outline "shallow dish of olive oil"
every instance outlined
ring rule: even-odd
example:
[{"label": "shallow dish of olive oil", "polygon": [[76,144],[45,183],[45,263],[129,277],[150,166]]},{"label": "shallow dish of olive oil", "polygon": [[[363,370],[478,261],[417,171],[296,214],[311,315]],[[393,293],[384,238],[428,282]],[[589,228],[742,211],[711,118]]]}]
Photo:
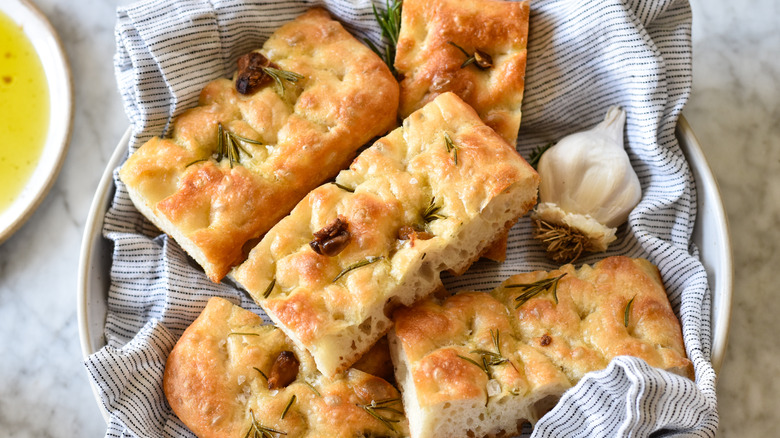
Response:
[{"label": "shallow dish of olive oil", "polygon": [[26,0],[3,0],[0,4],[0,243],[16,231],[32,213],[47,193],[57,176],[68,144],[72,114],[72,97],[69,68],[57,36],[45,16]]}]

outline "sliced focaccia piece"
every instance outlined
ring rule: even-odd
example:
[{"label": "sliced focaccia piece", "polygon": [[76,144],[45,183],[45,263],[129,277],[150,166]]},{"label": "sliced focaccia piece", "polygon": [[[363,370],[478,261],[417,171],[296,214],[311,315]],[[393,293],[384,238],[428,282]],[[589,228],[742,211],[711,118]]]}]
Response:
[{"label": "sliced focaccia piece", "polygon": [[398,128],[359,155],[349,169],[341,172],[334,183],[319,187],[298,204],[291,214],[270,230],[232,275],[299,346],[311,352],[321,372],[329,376],[347,368],[391,327],[388,315],[397,304],[408,305],[441,287],[440,272],[447,270],[461,274],[483,251],[535,203],[539,176],[505,141],[479,119],[474,111],[453,93],[445,93],[406,119]]},{"label": "sliced focaccia piece", "polygon": [[164,390],[170,406],[183,423],[199,437],[276,437],[280,436],[310,438],[331,437],[346,438],[380,436],[392,437],[408,436],[407,425],[397,389],[383,379],[352,369],[337,378],[329,379],[317,372],[311,357],[305,350],[298,349],[281,331],[270,325],[265,325],[257,315],[220,298],[212,298],[201,314],[184,333],[168,357],[164,377]]},{"label": "sliced focaccia piece", "polygon": [[554,363],[537,351],[515,339],[508,308],[488,294],[480,292],[469,292],[453,296],[440,303],[430,297],[409,308],[402,308],[394,313],[395,328],[388,334],[397,381],[400,386],[412,437],[460,437],[511,436],[519,434],[525,421],[536,422],[570,385],[569,380]]},{"label": "sliced focaccia piece", "polygon": [[250,245],[290,211],[304,195],[348,165],[360,146],[395,126],[398,95],[398,84],[384,63],[369,49],[355,39],[323,10],[313,9],[277,30],[260,49],[241,58],[235,80],[217,79],[203,88],[198,106],[183,113],[175,121],[169,138],[154,138],[134,152],[120,170],[120,176],[137,208],[159,228],[170,235],[198,262],[213,281],[218,281],[245,256],[244,247]]},{"label": "sliced focaccia piece", "polygon": [[511,309],[517,335],[520,340],[536,347],[564,371],[572,382],[578,381],[587,372],[606,367],[612,358],[622,355],[634,356],[642,359],[652,366],[693,379],[693,365],[686,356],[680,324],[671,307],[658,269],[646,259],[618,256],[604,259],[592,266],[584,265],[578,269],[569,264],[550,272],[537,271],[513,276],[491,293]]},{"label": "sliced focaccia piece", "polygon": [[394,66],[402,76],[399,114],[404,118],[442,93],[452,91],[471,105],[485,122],[514,146],[517,138],[521,117],[521,105],[524,91],[529,13],[529,1],[465,0],[404,0],[401,23]]},{"label": "sliced focaccia piece", "polygon": [[525,420],[533,423],[552,407],[562,394],[589,372],[605,368],[612,358],[622,355],[636,356],[656,367],[693,379],[692,363],[686,358],[679,322],[672,311],[657,269],[646,260],[615,257],[578,269],[568,264],[555,271],[522,274],[511,277],[492,293],[464,292],[440,301],[428,299],[394,313],[395,326],[388,335],[397,381],[400,385],[412,437],[491,436],[516,433]]}]

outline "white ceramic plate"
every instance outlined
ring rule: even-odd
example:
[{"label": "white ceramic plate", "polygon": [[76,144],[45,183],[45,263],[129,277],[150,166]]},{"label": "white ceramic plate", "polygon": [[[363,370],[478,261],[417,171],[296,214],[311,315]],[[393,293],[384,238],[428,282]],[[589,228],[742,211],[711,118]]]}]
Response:
[{"label": "white ceramic plate", "polygon": [[[732,262],[728,226],[718,187],[697,140],[686,120],[681,116],[675,133],[692,169],[697,186],[698,214],[694,229],[693,240],[700,250],[700,256],[707,273],[713,295],[712,314],[712,361],[715,371],[719,372],[725,353],[729,324],[732,288]],[[78,276],[78,319],[82,352],[85,359],[105,345],[104,331],[107,295],[110,281],[109,274],[112,250],[112,243],[101,236],[104,215],[110,204],[114,191],[112,172],[123,160],[127,152],[130,133],[129,129],[119,143],[104,172],[90,210],[83,238]],[[98,398],[103,415],[108,419],[108,415]]]},{"label": "white ceramic plate", "polygon": [[43,199],[55,181],[65,157],[69,142],[73,107],[72,86],[69,66],[64,51],[55,31],[44,15],[31,3],[26,0],[0,0],[0,10],[23,28],[25,34],[40,57],[49,87],[50,125],[40,158],[27,183],[17,197],[0,215],[0,243],[12,235],[29,217]]}]

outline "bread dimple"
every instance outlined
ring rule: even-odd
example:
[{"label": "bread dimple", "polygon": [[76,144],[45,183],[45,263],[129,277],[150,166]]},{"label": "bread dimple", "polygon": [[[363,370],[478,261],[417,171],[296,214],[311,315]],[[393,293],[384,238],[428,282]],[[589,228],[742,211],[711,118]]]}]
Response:
[{"label": "bread dimple", "polygon": [[[679,322],[673,312],[657,269],[648,260],[622,257],[609,257],[591,266],[585,265],[578,269],[568,264],[550,272],[539,271],[514,275],[490,293],[462,292],[441,301],[430,298],[394,313],[394,327],[388,335],[397,380],[401,388],[412,437],[485,436],[518,432],[518,425],[525,421],[534,422],[555,404],[556,400],[587,373],[605,368],[612,359],[623,354],[644,359],[649,365],[690,378],[694,378],[692,364],[686,356]],[[536,282],[558,279],[556,287],[543,288],[526,299],[517,300]]]},{"label": "bread dimple", "polygon": [[[231,267],[244,259],[243,246],[261,235],[288,213],[305,194],[347,166],[360,146],[395,125],[398,100],[398,84],[380,58],[352,36],[323,10],[314,8],[276,31],[260,50],[280,68],[303,75],[301,79],[285,86],[283,92],[273,83],[250,95],[239,94],[232,80],[218,79],[206,85],[201,93],[198,107],[186,111],[173,122],[170,139],[152,139],[132,154],[120,171],[120,178],[126,183],[131,198],[141,212],[163,231],[169,234],[201,265],[212,280],[219,281]],[[229,163],[227,157],[217,164],[213,159],[218,143],[218,124],[233,134],[262,144],[239,141],[239,163]]]},{"label": "bread dimple", "polygon": [[[315,189],[294,208],[290,215],[273,227],[232,275],[300,347],[310,350],[323,374],[332,375],[347,368],[390,328],[389,312],[400,304],[408,305],[440,288],[439,274],[446,269],[459,274],[479,257],[483,250],[535,204],[539,176],[509,144],[482,122],[472,108],[452,93],[445,93],[411,116],[398,128],[361,153],[348,169],[337,175],[336,184],[326,184]],[[309,244],[314,234],[338,217],[344,220],[350,235],[349,243],[341,252],[331,257],[315,254]],[[419,232],[419,236],[409,237],[402,229]]]},{"label": "bread dimple", "polygon": [[[487,124],[514,146],[517,137],[521,116],[521,104],[524,90],[529,16],[529,2],[482,0],[465,2],[453,0],[406,0],[404,3],[395,66],[402,76],[399,115],[405,117],[445,92],[454,92],[472,106]],[[451,43],[456,44],[471,54],[478,49],[493,57],[493,67],[483,70],[473,65],[461,68],[467,57]]]},{"label": "bread dimple", "polygon": [[[365,409],[373,403],[385,403],[394,410],[403,411],[397,390],[385,380],[353,369],[336,378],[327,379],[317,372],[312,359],[305,351],[296,348],[279,329],[264,324],[258,316],[221,298],[212,298],[201,314],[185,332],[169,355],[164,376],[164,390],[170,406],[184,424],[200,437],[246,436],[250,430],[253,416],[257,424],[283,432],[288,436],[307,438],[327,436],[349,438],[357,436],[408,436],[405,417],[388,411],[379,411],[390,423],[384,424]],[[265,376],[271,376],[273,363],[282,351],[291,351],[300,363],[297,374],[292,382],[281,388],[270,390]]]}]

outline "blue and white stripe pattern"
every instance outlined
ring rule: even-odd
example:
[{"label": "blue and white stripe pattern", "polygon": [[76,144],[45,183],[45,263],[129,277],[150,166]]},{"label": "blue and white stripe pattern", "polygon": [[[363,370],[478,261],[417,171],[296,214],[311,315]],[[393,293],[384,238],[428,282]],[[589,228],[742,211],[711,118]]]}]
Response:
[{"label": "blue and white stripe pattern", "polygon": [[[674,136],[675,124],[691,90],[691,10],[686,0],[532,0],[526,88],[518,149],[526,158],[534,148],[599,123],[609,106],[617,104],[627,109],[627,150],[643,187],[643,198],[606,254],[587,256],[577,263],[592,263],[609,254],[648,258],[660,268],[674,309],[681,319],[687,351],[695,366],[696,383],[649,367],[641,359],[617,357],[607,369],[586,376],[532,431],[528,427],[522,436],[545,437],[714,437],[718,422],[714,371],[710,363],[710,295],[706,274],[690,241],[696,214],[696,194],[693,177]],[[117,192],[105,219],[104,235],[114,243],[106,327],[107,346],[84,362],[110,416],[107,437],[158,437],[193,436],[170,411],[163,394],[162,377],[166,356],[187,325],[198,315],[210,296],[219,295],[262,315],[260,308],[233,286],[212,284],[174,242],[160,233],[135,210],[121,182],[115,177]],[[117,80],[133,130],[130,151],[153,136],[165,133],[172,118],[196,103],[200,89],[211,79],[232,74],[238,56],[260,46],[275,29],[313,6],[324,6],[358,38],[380,42],[380,34],[372,14],[370,0],[285,1],[229,0],[142,1],[118,10],[116,69]],[[444,277],[445,285],[452,291],[463,289],[490,290],[512,273],[555,268],[532,237],[530,221],[523,218],[511,231],[506,263],[477,262],[463,277]]]}]

